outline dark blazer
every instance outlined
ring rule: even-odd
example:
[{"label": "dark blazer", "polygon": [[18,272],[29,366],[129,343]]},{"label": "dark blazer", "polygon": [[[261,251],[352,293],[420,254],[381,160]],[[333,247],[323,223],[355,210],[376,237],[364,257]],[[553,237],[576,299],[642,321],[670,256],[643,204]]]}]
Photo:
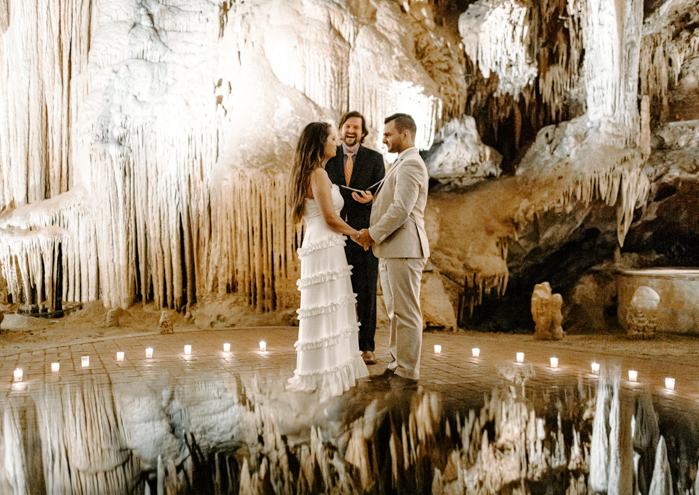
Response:
[{"label": "dark blazer", "polygon": [[[359,149],[354,159],[354,164],[349,186],[360,190],[366,190],[385,177],[385,167],[383,157],[380,153],[360,145]],[[352,227],[358,230],[365,228],[369,229],[372,203],[362,204],[355,201],[350,190],[339,187],[344,200],[344,207],[341,213],[343,219],[347,218],[347,223]],[[344,168],[344,148],[341,144],[337,149],[337,154],[326,165],[326,170],[332,183],[339,185],[345,185]],[[377,188],[375,187],[371,191],[375,196]]]}]

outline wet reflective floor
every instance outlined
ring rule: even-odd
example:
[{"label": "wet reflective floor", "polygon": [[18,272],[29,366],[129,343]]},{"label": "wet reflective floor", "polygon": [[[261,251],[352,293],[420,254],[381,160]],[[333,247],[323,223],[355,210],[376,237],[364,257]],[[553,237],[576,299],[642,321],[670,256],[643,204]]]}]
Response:
[{"label": "wet reflective floor", "polygon": [[[259,328],[144,335],[103,340],[0,358],[1,413],[0,434],[0,493],[585,493],[589,490],[646,494],[669,479],[676,493],[696,493],[699,423],[699,363],[575,351],[527,338],[506,341],[472,334],[424,334],[420,387],[418,391],[391,392],[368,378],[343,396],[321,404],[315,394],[289,393],[282,388],[295,367],[295,328]],[[382,373],[387,362],[386,333],[377,333],[379,364],[369,368],[374,375]],[[600,376],[590,373],[592,360],[601,364]],[[675,391],[666,390],[666,377],[675,378]],[[638,382],[629,382],[628,370],[637,370]],[[22,380],[12,380],[15,369],[22,369]],[[523,364],[516,363],[516,352],[524,353]],[[471,356],[474,346],[481,350],[478,359]],[[550,357],[558,358],[558,368],[552,368]]]}]

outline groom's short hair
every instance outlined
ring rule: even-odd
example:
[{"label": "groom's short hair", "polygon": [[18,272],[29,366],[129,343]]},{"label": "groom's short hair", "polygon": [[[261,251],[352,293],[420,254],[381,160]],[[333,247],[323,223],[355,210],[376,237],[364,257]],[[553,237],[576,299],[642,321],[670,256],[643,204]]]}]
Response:
[{"label": "groom's short hair", "polygon": [[414,119],[410,115],[402,113],[396,113],[386,118],[384,123],[387,124],[393,120],[395,126],[398,131],[402,133],[403,131],[408,130],[414,138],[416,134],[416,125]]}]

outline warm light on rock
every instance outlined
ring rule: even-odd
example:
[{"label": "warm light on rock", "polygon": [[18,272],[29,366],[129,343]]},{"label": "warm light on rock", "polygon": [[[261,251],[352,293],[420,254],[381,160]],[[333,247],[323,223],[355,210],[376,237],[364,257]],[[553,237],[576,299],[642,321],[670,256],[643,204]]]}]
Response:
[{"label": "warm light on rock", "polygon": [[21,382],[23,378],[23,370],[20,368],[16,368],[13,375],[14,377],[14,381],[17,382]]},{"label": "warm light on rock", "polygon": [[224,342],[223,347],[224,352],[230,352],[231,347],[230,343],[225,343]]},{"label": "warm light on rock", "polygon": [[665,388],[668,390],[675,390],[675,378],[674,378],[669,377],[665,378]]},{"label": "warm light on rock", "polygon": [[636,370],[629,370],[628,373],[629,381],[632,382],[637,382],[638,374]]},{"label": "warm light on rock", "polygon": [[522,352],[517,352],[516,355],[516,362],[519,363],[523,363],[524,361],[524,353]]},{"label": "warm light on rock", "polygon": [[480,355],[480,349],[478,348],[473,348],[472,351],[472,355],[474,358],[478,358]]},{"label": "warm light on rock", "polygon": [[599,374],[600,368],[600,364],[596,362],[592,362],[591,365],[591,370],[593,374]]},{"label": "warm light on rock", "polygon": [[60,363],[56,362],[55,362],[51,364],[51,369],[53,373],[59,372],[60,368]]},{"label": "warm light on rock", "polygon": [[82,368],[89,367],[89,356],[82,356],[81,361]]},{"label": "warm light on rock", "polygon": [[146,348],[145,354],[146,352],[146,358],[152,358],[153,356],[153,348]]},{"label": "warm light on rock", "polygon": [[558,368],[558,358],[556,357],[551,357],[550,360],[550,367],[553,368]]},{"label": "warm light on rock", "polygon": [[434,351],[436,354],[440,354],[442,350],[442,346],[440,345],[434,345]]},{"label": "warm light on rock", "polygon": [[[116,360],[117,362],[121,362],[124,361],[124,352],[120,351],[116,353]],[[147,351],[146,352],[147,354]]]},{"label": "warm light on rock", "polygon": [[192,346],[190,345],[185,345],[184,348],[184,354],[187,355],[191,355],[192,350]]},{"label": "warm light on rock", "polygon": [[259,345],[260,349],[260,351],[266,351],[267,347],[267,343],[264,341],[260,341]]}]

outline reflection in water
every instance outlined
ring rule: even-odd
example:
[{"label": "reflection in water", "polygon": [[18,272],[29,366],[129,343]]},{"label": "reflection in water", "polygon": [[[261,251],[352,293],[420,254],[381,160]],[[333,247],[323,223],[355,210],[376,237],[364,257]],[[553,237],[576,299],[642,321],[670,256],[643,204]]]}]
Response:
[{"label": "reflection in water", "polygon": [[459,493],[527,493],[580,494],[591,492],[644,494],[696,493],[696,444],[693,434],[665,433],[666,442],[649,394],[621,389],[618,370],[592,383],[580,382],[577,388],[552,390],[527,396],[528,367],[502,369],[502,386],[492,391],[478,411],[444,410],[440,394],[424,391],[385,394],[367,383],[351,394],[321,406],[312,395],[276,393],[274,386],[266,383],[204,382],[191,386],[112,384],[105,378],[92,377],[79,382],[48,386],[39,394],[14,393],[0,405],[0,489],[2,494],[119,494],[406,493],[454,494]]}]

